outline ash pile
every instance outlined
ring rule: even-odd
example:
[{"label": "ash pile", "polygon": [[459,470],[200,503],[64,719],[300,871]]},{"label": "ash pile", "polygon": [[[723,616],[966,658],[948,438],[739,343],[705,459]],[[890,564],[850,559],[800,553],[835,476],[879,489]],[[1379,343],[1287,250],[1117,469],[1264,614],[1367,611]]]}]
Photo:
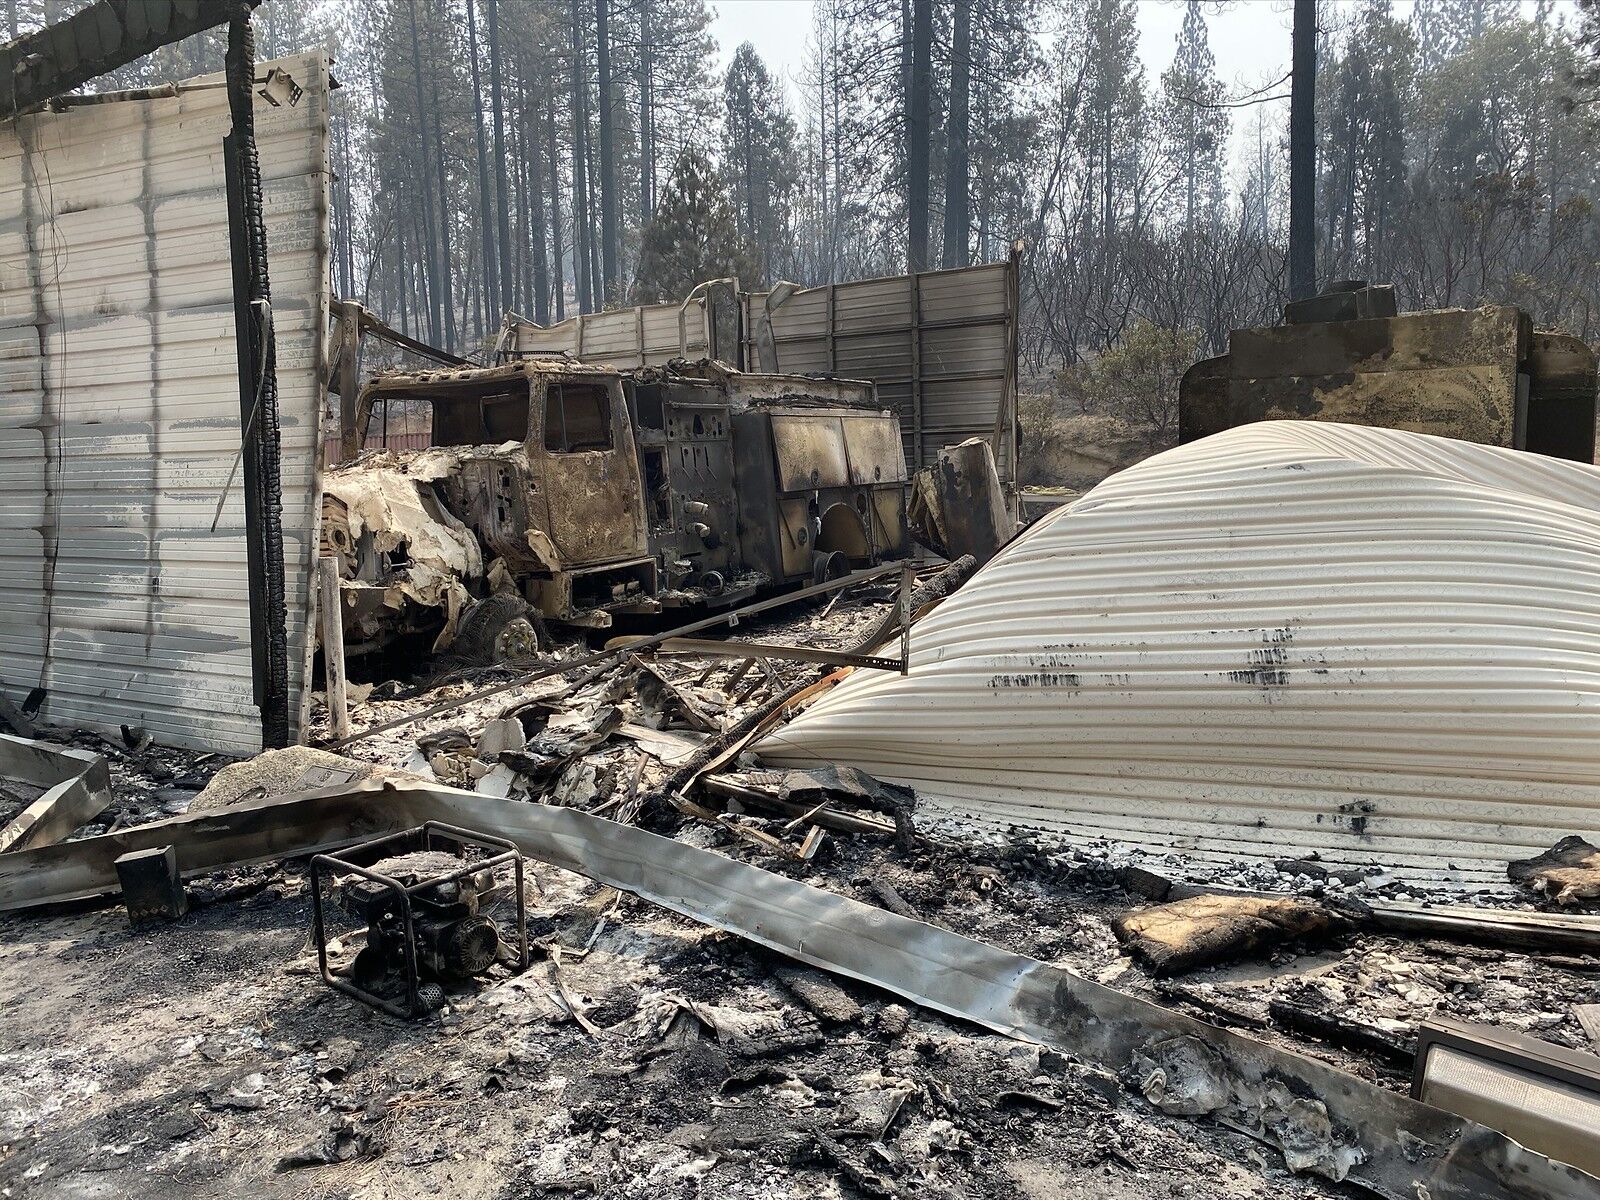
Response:
[{"label": "ash pile", "polygon": [[[1050,792],[1058,815],[1038,827],[969,819],[897,780],[931,768],[865,769],[850,759],[884,754],[878,726],[863,726],[860,754],[804,755],[789,729],[836,738],[819,697],[871,705],[938,643],[941,615],[983,601],[967,562],[840,582],[810,597],[743,610],[712,653],[692,638],[571,639],[520,665],[444,666],[430,678],[346,686],[347,734],[319,697],[314,742],[237,762],[154,749],[131,727],[120,740],[42,729],[9,759],[9,809],[32,814],[25,840],[0,856],[0,908],[0,930],[0,980],[10,1016],[0,1056],[13,1087],[0,1121],[0,1174],[13,1197],[115,1190],[118,1195],[485,1194],[894,1196],[1267,1195],[1595,1196],[1592,1102],[1600,1036],[1600,850],[1578,833],[1458,877],[1288,846],[1277,856],[1109,837]],[[1085,677],[1059,662],[1056,686],[1084,691]]]}]

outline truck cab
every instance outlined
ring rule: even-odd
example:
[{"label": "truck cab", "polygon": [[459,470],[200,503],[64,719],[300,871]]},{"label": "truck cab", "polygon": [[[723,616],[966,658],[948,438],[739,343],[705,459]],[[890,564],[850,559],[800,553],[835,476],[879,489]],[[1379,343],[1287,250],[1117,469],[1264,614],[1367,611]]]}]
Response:
[{"label": "truck cab", "polygon": [[436,651],[463,643],[505,658],[504,630],[516,626],[521,650],[536,642],[540,620],[605,629],[619,613],[652,613],[666,607],[732,605],[764,588],[793,586],[907,553],[904,456],[895,414],[878,407],[871,383],[740,373],[715,363],[676,363],[624,372],[565,359],[517,358],[492,366],[378,376],[360,391],[353,415],[358,454],[325,473],[323,554],[338,557],[347,650],[376,648],[400,633],[437,629]]}]

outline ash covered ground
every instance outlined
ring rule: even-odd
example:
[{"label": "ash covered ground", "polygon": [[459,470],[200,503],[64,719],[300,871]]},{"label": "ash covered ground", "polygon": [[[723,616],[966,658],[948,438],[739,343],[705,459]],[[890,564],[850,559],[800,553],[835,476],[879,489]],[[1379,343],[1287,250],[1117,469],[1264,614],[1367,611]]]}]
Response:
[{"label": "ash covered ground", "polygon": [[[1142,1099],[1137,1079],[953,1021],[856,982],[836,980],[553,867],[531,865],[527,892],[536,962],[522,975],[500,965],[421,1021],[396,1020],[326,987],[317,977],[303,862],[217,872],[190,885],[197,907],[178,922],[132,930],[116,905],[0,918],[0,1193],[9,1196],[555,1196],[1321,1196],[1343,1189],[1287,1170],[1277,1152],[1214,1123],[1167,1116]],[[1465,899],[1384,875],[1344,880],[1306,864],[1227,866],[1017,836],[955,841],[956,830],[933,823],[913,841],[832,831],[808,861],[762,848],[732,826],[797,844],[789,819],[738,811],[721,825],[647,809],[649,827],[870,903],[903,907],[921,918],[1334,1063],[1400,1092],[1409,1079],[1383,1055],[1343,1050],[1289,1031],[1273,1019],[1273,1001],[1341,1016],[1403,1039],[1433,1012],[1516,1027],[1569,1046],[1589,1046],[1571,1006],[1600,1001],[1600,961],[1357,933],[1164,981],[1128,959],[1110,927],[1115,917],[1148,903],[1122,890],[1120,866],[1281,891]],[[547,700],[544,728],[530,745],[582,743],[599,708],[622,710],[607,734],[533,787],[509,781],[506,794],[599,809],[623,787],[647,792],[702,741],[683,703],[720,728],[818,668],[661,656],[652,665],[679,694],[641,703],[637,666],[515,689],[353,746],[350,755],[479,787],[487,774],[469,753],[474,732],[531,701]],[[78,733],[69,740],[109,755],[119,801],[80,836],[182,812],[226,759],[144,747],[135,732],[120,742]],[[846,647],[878,622],[891,600],[884,590],[864,590],[832,608],[796,604],[738,628],[738,637]],[[378,688],[354,713],[360,729],[510,676],[482,671],[426,689],[413,681]],[[337,928],[332,961],[341,970],[361,944],[354,924]],[[1475,898],[1496,907],[1529,903],[1505,889]]]}]

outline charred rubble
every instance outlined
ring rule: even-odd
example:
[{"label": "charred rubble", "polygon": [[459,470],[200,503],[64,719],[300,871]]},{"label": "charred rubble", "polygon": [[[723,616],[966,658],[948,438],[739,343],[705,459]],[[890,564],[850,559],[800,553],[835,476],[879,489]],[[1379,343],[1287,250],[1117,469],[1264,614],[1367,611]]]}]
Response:
[{"label": "charred rubble", "polygon": [[[485,1194],[701,1195],[705,1194],[1043,1196],[1088,1189],[1131,1195],[1335,1195],[1340,1169],[1338,1128],[1320,1151],[1205,1117],[1220,1067],[1195,1048],[1153,1050],[1116,1068],[959,1021],[873,985],[821,971],[573,873],[529,861],[524,893],[533,963],[525,972],[504,952],[483,972],[454,980],[422,1019],[395,1018],[318,983],[306,859],[291,857],[188,879],[191,910],[179,920],[131,929],[118,908],[6,919],[0,973],[16,1023],[4,1055],[15,1092],[5,1115],[3,1169],[13,1196],[65,1194],[104,1179],[124,1195],[259,1192],[472,1190]],[[1326,870],[1313,860],[1243,868],[1024,835],[975,842],[916,812],[915,797],[855,771],[763,769],[744,753],[716,763],[703,750],[828,669],[794,662],[644,652],[475,700],[486,684],[516,677],[505,665],[434,684],[375,686],[353,709],[360,725],[373,728],[452,700],[449,710],[333,753],[304,747],[235,763],[76,734],[64,741],[103,752],[119,802],[76,837],[139,826],[183,808],[204,815],[280,795],[421,776],[511,804],[554,805],[635,822],[678,841],[1050,964],[1272,1049],[1309,1056],[1399,1098],[1407,1091],[1418,1027],[1440,1014],[1525,1031],[1562,1046],[1589,1047],[1600,978],[1600,943],[1507,949],[1466,933],[1446,938],[1404,929],[1373,914],[1409,900],[1476,914],[1485,927],[1529,908],[1514,896],[1421,889],[1387,873]],[[836,599],[776,608],[739,626],[739,639],[845,649],[883,638],[900,602],[892,582],[865,582]],[[330,970],[348,979],[366,945],[365,921],[334,914],[327,935]],[[59,977],[39,969],[65,940],[86,992],[62,1010]],[[686,796],[669,786],[689,763],[712,766]],[[579,660],[591,650],[577,641],[546,653]],[[482,908],[505,921],[504,896]],[[1139,950],[1154,935],[1166,958]]]},{"label": "charred rubble", "polygon": [[[487,363],[468,363],[327,294],[329,57],[313,51],[257,71],[249,1],[103,0],[6,46],[17,260],[6,457],[25,515],[6,524],[17,576],[0,699],[0,1198],[231,1196],[1329,1197],[1559,1200],[1600,1194],[1600,854],[1595,845],[1591,733],[1595,355],[1515,308],[1397,314],[1392,288],[1339,281],[1184,376],[1176,450],[1130,469],[1014,542],[1021,241],[1004,263],[756,293],[719,278],[682,299],[537,326],[509,312]],[[75,94],[81,85],[227,20],[226,74],[123,93]],[[186,264],[181,304],[167,287],[104,289],[112,262]],[[1366,585],[1365,636],[1314,636],[1318,608]],[[364,335],[413,364],[362,381]],[[269,285],[266,207],[297,248]],[[1270,738],[1321,765],[1248,759]],[[1080,716],[1100,721],[1102,758],[1084,754]],[[108,220],[170,206],[184,221]]]}]

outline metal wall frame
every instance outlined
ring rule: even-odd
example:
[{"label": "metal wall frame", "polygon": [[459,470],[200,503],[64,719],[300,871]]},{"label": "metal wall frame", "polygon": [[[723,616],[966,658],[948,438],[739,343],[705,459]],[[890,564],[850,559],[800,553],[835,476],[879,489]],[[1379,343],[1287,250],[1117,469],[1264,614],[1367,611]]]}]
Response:
[{"label": "metal wall frame", "polygon": [[[229,476],[240,447],[241,423],[222,143],[232,124],[220,75],[149,93],[62,101],[58,110],[26,115],[0,127],[0,581],[0,652],[11,686],[47,689],[43,719],[116,733],[119,724],[142,725],[163,743],[249,754],[261,746],[261,717],[253,695],[243,485]],[[256,103],[256,122],[274,286],[282,444],[283,534],[288,617],[290,738],[303,724],[312,647],[311,577],[318,548],[328,254],[327,61],[319,52],[276,62],[304,88],[297,104]]]}]

